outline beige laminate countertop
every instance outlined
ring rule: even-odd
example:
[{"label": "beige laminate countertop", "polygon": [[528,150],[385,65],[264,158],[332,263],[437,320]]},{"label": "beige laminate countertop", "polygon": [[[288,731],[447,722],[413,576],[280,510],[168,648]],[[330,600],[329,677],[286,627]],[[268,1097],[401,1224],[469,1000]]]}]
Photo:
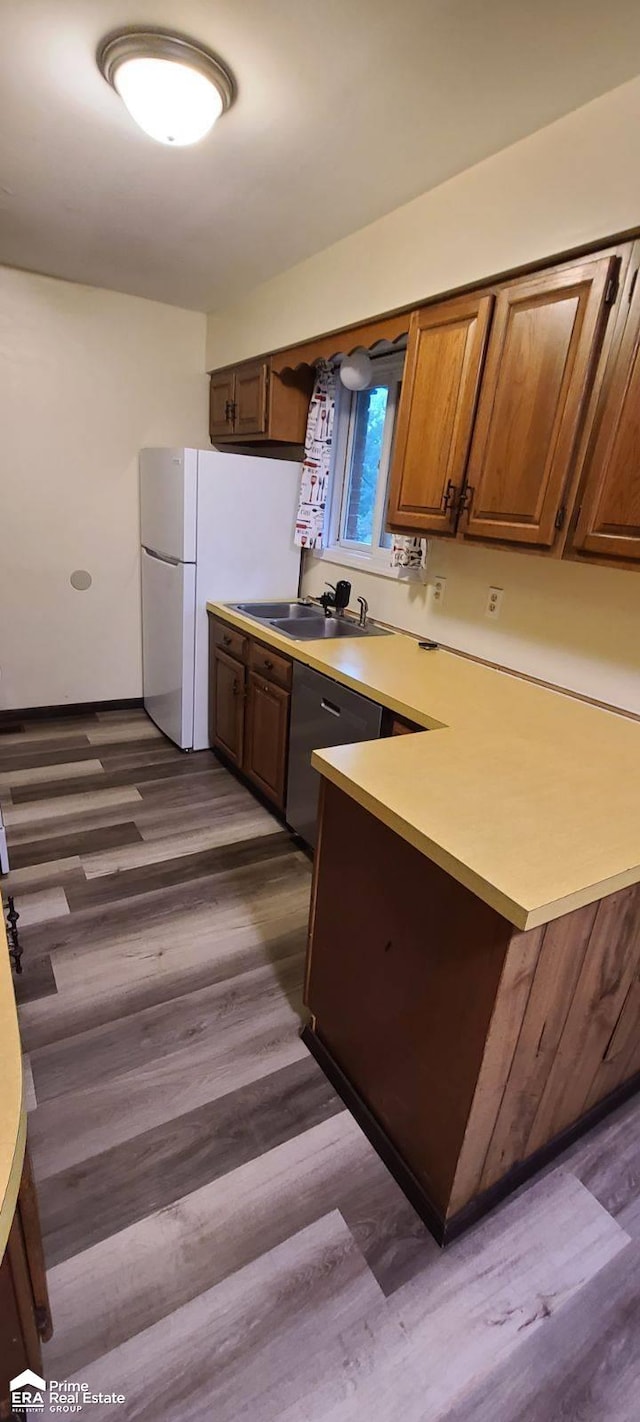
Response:
[{"label": "beige laminate countertop", "polygon": [[640,723],[445,651],[421,651],[416,640],[402,634],[331,642],[297,642],[222,604],[209,603],[209,610],[250,634],[434,732],[402,736],[315,752],[312,762],[321,773],[521,929],[534,927],[640,880]]},{"label": "beige laminate countertop", "polygon": [[24,1156],[26,1136],[26,1115],[23,1102],[22,1058],[11,969],[7,948],[3,914],[0,909],[0,1260],[4,1252],[15,1210]]}]

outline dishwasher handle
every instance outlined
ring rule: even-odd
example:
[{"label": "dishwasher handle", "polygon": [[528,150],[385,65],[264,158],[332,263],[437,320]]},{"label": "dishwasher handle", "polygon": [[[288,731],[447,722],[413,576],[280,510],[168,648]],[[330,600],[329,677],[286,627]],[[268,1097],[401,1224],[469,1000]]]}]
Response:
[{"label": "dishwasher handle", "polygon": [[341,713],[340,708],[326,698],[324,696],[321,700],[321,708],[336,717],[340,717]]}]

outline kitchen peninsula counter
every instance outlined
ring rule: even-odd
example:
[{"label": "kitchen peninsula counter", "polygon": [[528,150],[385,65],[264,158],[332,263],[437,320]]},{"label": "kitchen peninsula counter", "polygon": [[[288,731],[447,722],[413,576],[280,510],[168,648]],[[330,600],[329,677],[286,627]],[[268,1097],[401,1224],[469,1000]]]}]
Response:
[{"label": "kitchen peninsula counter", "polygon": [[311,1016],[302,1037],[440,1243],[449,1241],[640,1084],[640,723],[441,649],[425,650],[404,634],[300,643],[222,605],[210,605],[211,612],[243,632],[370,698],[422,730],[313,752],[321,787],[304,1000]]},{"label": "kitchen peninsula counter", "polygon": [[313,762],[319,772],[522,930],[544,923],[640,881],[640,722],[443,650],[421,650],[416,640],[403,634],[322,642],[298,642],[222,604],[209,603],[209,611],[251,635],[431,731],[316,752]]}]

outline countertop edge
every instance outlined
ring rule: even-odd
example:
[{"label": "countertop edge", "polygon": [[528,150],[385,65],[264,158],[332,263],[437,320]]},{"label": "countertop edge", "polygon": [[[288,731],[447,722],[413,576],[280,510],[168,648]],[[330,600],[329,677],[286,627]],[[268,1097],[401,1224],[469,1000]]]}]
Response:
[{"label": "countertop edge", "polygon": [[4,1253],[14,1217],[18,1196],[26,1148],[27,1119],[25,1108],[21,1107],[13,1156],[6,1184],[3,1198],[0,1204],[0,1260]]},{"label": "countertop edge", "polygon": [[0,908],[0,1079],[3,1093],[0,1105],[2,1128],[0,1139],[0,1259],[4,1252],[16,1205],[26,1144],[26,1112],[24,1102],[22,1055],[11,966],[6,939],[3,908]]}]

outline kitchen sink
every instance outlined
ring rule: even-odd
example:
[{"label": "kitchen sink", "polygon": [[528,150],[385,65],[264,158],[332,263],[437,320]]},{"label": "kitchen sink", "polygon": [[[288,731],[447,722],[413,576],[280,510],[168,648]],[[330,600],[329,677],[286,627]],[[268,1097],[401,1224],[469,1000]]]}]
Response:
[{"label": "kitchen sink", "polygon": [[301,619],[297,618],[271,619],[269,624],[280,632],[297,640],[319,640],[382,635],[389,635],[385,630],[371,624],[363,627],[356,623],[344,619],[320,617],[316,613],[313,618]]},{"label": "kitchen sink", "polygon": [[235,610],[260,620],[269,621],[276,618],[298,621],[302,619],[313,618],[317,620],[323,615],[317,606],[313,606],[295,601],[289,602],[274,602],[235,604]]}]

